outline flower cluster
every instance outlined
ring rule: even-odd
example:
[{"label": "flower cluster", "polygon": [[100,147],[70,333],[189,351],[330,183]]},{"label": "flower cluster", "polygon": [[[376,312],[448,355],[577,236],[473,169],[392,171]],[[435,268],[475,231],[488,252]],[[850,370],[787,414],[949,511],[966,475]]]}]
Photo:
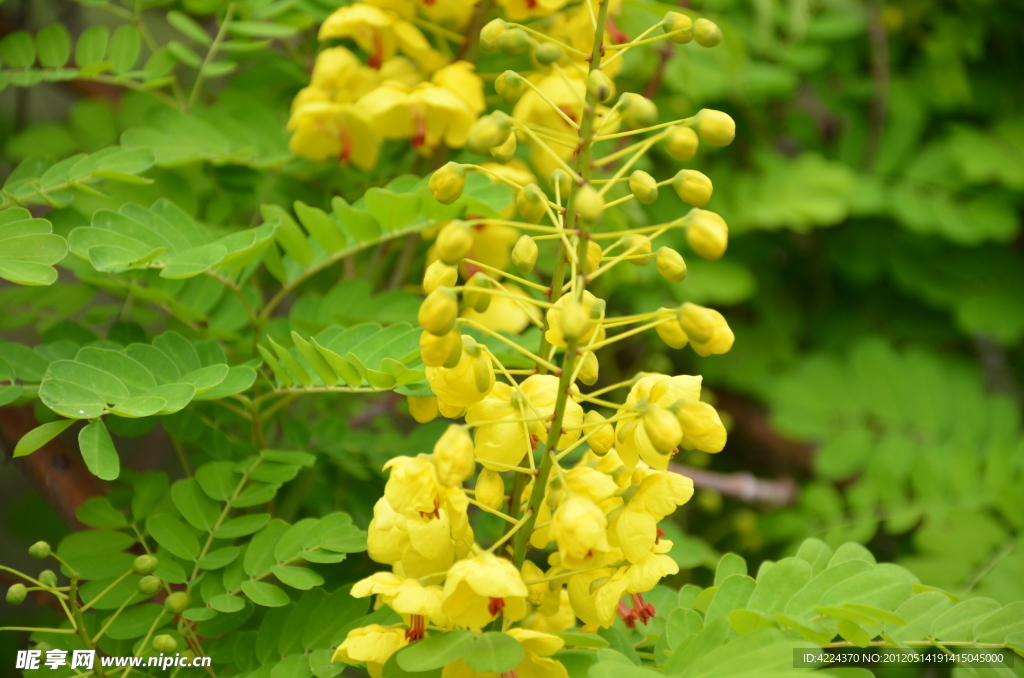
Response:
[{"label": "flower cluster", "polygon": [[[463,194],[470,171],[514,188],[515,206],[499,219],[467,217],[438,225],[423,279],[420,351],[432,397],[409,397],[410,412],[419,423],[442,417],[454,420],[429,454],[391,459],[384,496],[375,505],[367,542],[370,558],[391,568],[355,584],[353,596],[374,596],[402,618],[397,624],[351,630],[334,657],[347,663],[363,663],[377,677],[392,654],[409,644],[450,629],[502,631],[523,645],[521,664],[500,675],[566,677],[566,669],[552,656],[564,643],[558,632],[647,623],[656,612],[642,595],[678,569],[659,523],[691,498],[694,484],[669,466],[679,449],[718,453],[726,444],[726,430],[714,407],[702,398],[700,376],[647,373],[599,388],[599,350],[651,329],[673,350],[689,345],[700,356],[726,353],[734,337],[721,313],[692,303],[629,316],[612,316],[590,285],[620,264],[650,266],[671,284],[683,283],[688,269],[680,251],[654,243],[665,234],[682,233],[690,250],[711,262],[723,256],[729,231],[723,218],[705,209],[714,188],[708,176],[689,168],[661,181],[633,166],[658,143],[676,160],[690,161],[700,145],[726,146],[736,131],[730,116],[706,109],[687,119],[659,122],[655,103],[635,92],[616,95],[613,78],[628,50],[659,40],[715,46],[722,34],[712,22],[673,12],[632,40],[615,27],[615,1],[503,0],[504,18],[493,19],[479,32],[479,51],[531,59],[528,76],[509,69],[495,76],[494,89],[505,108],[462,107],[469,122],[432,131],[429,105],[419,108],[425,136],[417,136],[404,113],[390,118],[374,105],[381,99],[438,101],[425,94],[474,77],[470,65],[434,61],[437,52],[411,47],[405,23],[416,8],[357,5],[339,10],[323,27],[321,37],[349,37],[374,56],[376,78],[358,74],[374,65],[355,64],[350,81],[364,84],[357,99],[382,137],[407,136],[417,143],[467,149],[432,174],[428,188],[437,201],[450,205]],[[616,230],[602,228],[605,211],[629,200],[652,204],[667,185],[692,209],[667,223]],[[430,81],[408,86],[381,79],[389,61],[402,58],[437,66]],[[504,520],[503,536],[488,545],[476,542],[470,514],[478,509]],[[315,81],[296,101],[295,116],[325,100],[354,112],[344,95],[321,90]],[[389,31],[351,28],[362,15],[389,15]],[[479,675],[459,660],[444,669],[445,678]],[[524,356],[533,367],[507,366],[509,351]],[[594,150],[616,146],[599,158]]]}]

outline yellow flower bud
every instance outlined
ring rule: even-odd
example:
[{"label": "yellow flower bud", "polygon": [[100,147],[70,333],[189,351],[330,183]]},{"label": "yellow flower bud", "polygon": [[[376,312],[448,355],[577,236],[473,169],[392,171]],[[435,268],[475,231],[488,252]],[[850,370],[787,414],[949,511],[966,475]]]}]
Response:
[{"label": "yellow flower bud", "polygon": [[509,134],[505,142],[495,147],[491,148],[489,152],[494,159],[501,164],[505,164],[511,161],[515,156],[517,146],[517,142],[515,134]]},{"label": "yellow flower bud", "polygon": [[448,419],[461,419],[465,414],[468,408],[464,406],[451,405],[440,399],[438,399],[438,409],[441,415],[442,416]]},{"label": "yellow flower bud", "polygon": [[504,495],[505,489],[503,480],[500,473],[484,468],[480,472],[475,487],[475,491],[476,501],[488,507],[496,510],[500,509],[504,501]]},{"label": "yellow flower bud", "polygon": [[522,77],[514,71],[510,70],[506,70],[497,77],[494,84],[495,90],[504,103],[509,105],[513,105],[519,100],[523,93],[525,88],[525,84]]},{"label": "yellow flower bud", "polygon": [[689,42],[693,39],[692,20],[687,16],[680,13],[669,11],[665,16],[662,23],[662,26],[665,33],[675,33],[669,36],[669,40],[677,44],[685,44]]},{"label": "yellow flower bud", "polygon": [[649,173],[639,170],[635,170],[631,175],[629,181],[629,188],[634,197],[642,204],[651,204],[657,200],[658,194],[658,188],[656,180]]},{"label": "yellow flower bud", "polygon": [[710,404],[704,402],[692,400],[684,400],[679,406],[676,415],[683,431],[682,446],[687,449],[695,449],[708,453],[717,453],[724,448],[727,438],[727,433],[717,412]]},{"label": "yellow flower bud", "polygon": [[477,344],[467,349],[472,357],[472,369],[477,392],[485,393],[490,391],[494,384],[493,368],[489,355],[481,349]]},{"label": "yellow flower bud", "polygon": [[647,236],[634,234],[629,236],[624,236],[624,241],[623,250],[628,253],[630,263],[641,267],[649,264],[652,251],[651,239]]},{"label": "yellow flower bud", "polygon": [[592,321],[589,311],[578,301],[574,297],[570,297],[562,304],[560,321],[562,333],[566,340],[571,341],[577,340],[585,334],[590,328]]},{"label": "yellow flower bud", "polygon": [[611,424],[607,423],[606,418],[594,409],[586,414],[584,421],[584,433],[589,436],[587,441],[592,451],[599,456],[605,455],[613,446],[615,442],[615,431]]},{"label": "yellow flower bud", "polygon": [[713,22],[704,18],[699,18],[693,25],[693,36],[697,43],[702,46],[708,48],[716,46],[721,42],[723,37],[721,29]]},{"label": "yellow flower bud", "polygon": [[689,127],[677,126],[671,129],[666,139],[666,150],[672,158],[682,161],[687,161],[693,158],[699,145],[699,139],[697,133]]},{"label": "yellow flower bud", "polygon": [[607,535],[608,521],[603,511],[591,499],[576,495],[569,495],[558,507],[553,516],[549,536],[556,541],[561,559],[561,566],[573,569],[581,569],[591,564],[597,556],[610,550]]},{"label": "yellow flower bud", "polygon": [[560,60],[562,56],[562,51],[558,44],[551,42],[543,42],[535,48],[534,57],[538,63],[545,66],[550,65]]},{"label": "yellow flower bud", "polygon": [[427,296],[419,308],[418,319],[420,326],[430,333],[437,335],[443,335],[452,330],[458,315],[458,307],[457,296],[450,288],[437,288]]},{"label": "yellow flower bud", "polygon": [[477,119],[470,128],[467,138],[466,145],[471,151],[482,154],[488,153],[490,149],[503,143],[511,132],[511,122],[506,115],[499,115],[493,113]]},{"label": "yellow flower bud", "polygon": [[596,356],[593,351],[585,351],[582,355],[580,359],[582,363],[577,377],[586,385],[593,385],[597,380],[599,376],[599,364]]},{"label": "yellow flower bud", "polygon": [[450,367],[455,365],[461,357],[463,344],[460,332],[454,328],[446,334],[439,336],[425,330],[420,336],[419,342],[421,358],[426,366],[435,367]]},{"label": "yellow flower bud", "polygon": [[516,243],[512,251],[511,258],[517,269],[520,273],[529,274],[534,268],[538,257],[539,249],[533,238],[527,235],[522,235]]},{"label": "yellow flower bud", "polygon": [[671,282],[677,283],[681,282],[686,278],[687,272],[686,264],[682,256],[675,250],[666,246],[662,246],[658,251],[655,261],[657,270],[662,277]]},{"label": "yellow flower bud", "polygon": [[433,458],[437,473],[438,480],[444,487],[456,487],[472,475],[475,469],[474,447],[472,439],[464,427],[451,424],[435,445],[433,449]]},{"label": "yellow flower bud", "polygon": [[595,98],[598,103],[603,103],[609,100],[614,91],[614,86],[609,77],[602,71],[598,69],[596,70],[591,70],[588,76],[587,87],[587,91]]},{"label": "yellow flower bud", "polygon": [[429,181],[428,188],[434,198],[443,204],[451,204],[462,195],[466,183],[464,166],[459,163],[450,161],[434,172]]},{"label": "yellow flower bud", "polygon": [[655,450],[662,454],[670,454],[680,443],[684,434],[676,416],[666,408],[656,405],[651,405],[643,417],[643,422],[646,433]]},{"label": "yellow flower bud", "polygon": [[[422,397],[408,396],[408,403],[410,414],[417,422],[422,424],[430,422],[437,417],[439,413],[437,398],[433,396],[427,397]],[[461,338],[460,340],[460,349],[461,347]]]},{"label": "yellow flower bud", "polygon": [[489,22],[481,29],[480,34],[479,47],[482,52],[489,53],[493,53],[499,50],[498,41],[508,29],[507,23],[499,17]]},{"label": "yellow flower bud", "polygon": [[520,28],[512,28],[504,32],[498,40],[498,45],[499,49],[509,55],[516,56],[524,53],[530,45],[530,41],[526,32]]},{"label": "yellow flower bud", "polygon": [[587,244],[587,251],[586,260],[584,263],[584,274],[589,275],[595,271],[600,267],[603,254],[603,250],[597,241],[589,240]]},{"label": "yellow flower bud", "polygon": [[573,181],[569,174],[562,168],[557,168],[550,173],[549,182],[553,190],[557,186],[559,193],[563,200],[568,194],[571,188]]},{"label": "yellow flower bud", "polygon": [[679,323],[682,329],[689,338],[692,346],[699,355],[706,356],[714,354],[724,354],[730,350],[734,341],[734,336],[725,319],[718,311],[687,302],[680,307],[678,314]]},{"label": "yellow flower bud", "polygon": [[634,93],[624,93],[620,98],[620,116],[629,128],[636,129],[652,126],[657,120],[658,114],[656,105],[650,99]]},{"label": "yellow flower bud", "polygon": [[656,326],[656,331],[659,337],[670,347],[676,349],[682,349],[690,340],[680,325],[675,311],[662,307],[659,312],[665,312],[665,316],[670,314],[671,319]]},{"label": "yellow flower bud", "polygon": [[702,141],[711,145],[720,147],[729,145],[735,137],[735,122],[727,113],[710,109],[702,109],[696,116],[697,133]]},{"label": "yellow flower bud", "polygon": [[687,244],[700,256],[710,261],[716,261],[724,254],[728,243],[728,227],[723,218],[716,213],[704,210],[696,210],[690,214],[686,234]]},{"label": "yellow flower bud", "polygon": [[438,259],[429,265],[424,273],[423,286],[425,292],[429,294],[439,287],[449,287],[454,286],[457,281],[458,275],[458,271],[455,266],[451,266]]},{"label": "yellow flower bud", "polygon": [[482,290],[490,290],[491,286],[491,282],[483,272],[476,272],[466,284],[466,288],[463,294],[463,298],[466,304],[478,313],[482,313],[486,311],[490,304],[492,296],[489,292]]},{"label": "yellow flower bud", "polygon": [[591,223],[597,222],[600,218],[604,208],[604,198],[589,184],[584,184],[578,188],[574,195],[574,204],[577,214],[583,221]]},{"label": "yellow flower bud", "polygon": [[709,178],[699,171],[683,169],[679,171],[673,179],[672,184],[679,197],[684,201],[696,207],[703,207],[711,198],[713,187]]},{"label": "yellow flower bud", "polygon": [[464,221],[451,221],[441,229],[435,242],[436,251],[440,259],[446,264],[455,265],[461,262],[469,252],[472,246],[472,236],[470,228]]},{"label": "yellow flower bud", "polygon": [[546,212],[546,208],[547,198],[541,189],[535,183],[529,183],[521,190],[516,197],[516,203],[519,213],[523,220],[529,223],[538,223]]}]

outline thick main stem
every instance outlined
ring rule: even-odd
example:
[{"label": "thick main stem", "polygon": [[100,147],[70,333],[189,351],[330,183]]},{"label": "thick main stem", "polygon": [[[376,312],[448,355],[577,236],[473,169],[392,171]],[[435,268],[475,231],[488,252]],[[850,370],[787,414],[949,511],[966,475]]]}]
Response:
[{"label": "thick main stem", "polygon": [[[579,353],[576,340],[569,340],[564,355],[553,419],[543,450],[534,484],[526,510],[527,516],[522,528],[516,536],[513,558],[516,567],[521,568],[541,503],[544,499],[547,483],[554,461],[553,455],[560,437],[575,364]],[[580,128],[580,149],[575,160],[575,172],[586,182],[590,180],[595,116],[598,103],[595,96],[588,91],[582,113]],[[590,60],[589,72],[599,70],[603,51],[603,41],[608,10],[609,0],[603,0],[599,8]],[[561,297],[568,257],[565,244],[559,246],[559,254],[551,285],[550,301],[555,302]],[[589,231],[589,224],[581,220],[577,245],[576,258],[581,267],[586,260]],[[567,197],[566,227],[573,228],[578,220],[574,197],[579,186],[573,186]],[[554,347],[544,340],[540,353],[546,359],[550,359]],[[585,281],[581,271],[579,291],[584,289]]]}]

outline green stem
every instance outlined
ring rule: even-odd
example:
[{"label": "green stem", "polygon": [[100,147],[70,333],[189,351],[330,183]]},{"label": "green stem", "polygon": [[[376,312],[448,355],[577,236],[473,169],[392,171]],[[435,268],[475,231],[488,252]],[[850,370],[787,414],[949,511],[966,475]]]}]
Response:
[{"label": "green stem", "polygon": [[196,80],[188,99],[187,107],[191,109],[198,98],[204,78],[204,70],[215,57],[218,50],[225,37],[233,15],[235,7],[234,3],[230,3],[227,7],[224,18],[214,39],[198,72]]},{"label": "green stem", "polygon": [[[71,608],[74,624],[85,649],[96,649],[88,634],[81,609],[78,604],[78,589],[79,577],[77,573],[72,571],[69,594],[69,603]],[[94,670],[98,678],[104,678],[105,674],[100,661],[97,659],[94,665]]]}]

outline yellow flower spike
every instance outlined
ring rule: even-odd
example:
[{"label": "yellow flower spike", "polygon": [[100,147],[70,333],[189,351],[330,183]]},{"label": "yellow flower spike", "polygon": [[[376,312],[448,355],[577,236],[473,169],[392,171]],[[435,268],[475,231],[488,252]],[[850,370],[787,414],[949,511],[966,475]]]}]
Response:
[{"label": "yellow flower spike", "polygon": [[456,267],[449,265],[438,259],[431,263],[426,269],[424,274],[423,285],[424,291],[429,294],[439,287],[451,287],[455,285],[458,279],[458,272]]},{"label": "yellow flower spike", "polygon": [[442,228],[438,235],[435,245],[437,255],[445,264],[456,265],[469,254],[473,244],[472,233],[470,228],[465,222],[456,220],[450,222]]},{"label": "yellow flower spike", "polygon": [[530,46],[531,40],[525,31],[517,27],[513,27],[503,33],[498,42],[499,49],[506,54],[513,56],[523,55]]},{"label": "yellow flower spike", "polygon": [[603,456],[611,449],[615,442],[615,433],[611,424],[607,423],[605,417],[595,410],[590,410],[586,415],[584,421],[584,433],[589,436],[587,440],[590,448],[596,455]]},{"label": "yellow flower spike", "polygon": [[687,243],[698,255],[710,261],[716,261],[724,254],[728,244],[728,226],[722,217],[716,213],[705,210],[693,210],[687,219],[688,223],[686,233]]},{"label": "yellow flower spike", "polygon": [[696,130],[700,140],[713,146],[723,147],[729,145],[735,137],[735,122],[727,113],[710,109],[701,109],[695,118]]},{"label": "yellow flower spike", "polygon": [[407,397],[410,414],[420,424],[428,423],[437,417],[439,413],[438,407],[437,398],[432,396],[428,397],[421,397],[409,396]]},{"label": "yellow flower spike", "polygon": [[384,470],[392,469],[391,474],[385,486],[385,497],[393,510],[397,513],[407,517],[427,517],[435,514],[441,503],[440,495],[441,491],[435,466],[424,454],[416,457],[401,456],[392,458],[385,463]]},{"label": "yellow flower spike", "polygon": [[520,191],[516,197],[516,205],[521,218],[528,223],[538,223],[547,212],[547,198],[541,189],[535,184],[530,183]]},{"label": "yellow flower spike", "polygon": [[693,25],[693,21],[687,16],[677,12],[670,12],[665,15],[662,23],[662,27],[665,33],[673,33],[673,35],[669,35],[668,39],[676,44],[687,44],[694,38]]},{"label": "yellow flower spike", "polygon": [[599,363],[595,354],[593,351],[587,351],[582,353],[581,361],[578,376],[579,380],[587,385],[593,385],[599,379]]},{"label": "yellow flower spike", "polygon": [[623,251],[629,251],[629,257],[628,261],[632,264],[640,267],[647,266],[650,262],[652,250],[651,239],[647,236],[636,234],[624,237]]},{"label": "yellow flower spike", "polygon": [[679,171],[672,180],[672,185],[680,199],[696,207],[703,207],[710,199],[714,188],[709,178],[699,171],[683,169]]},{"label": "yellow flower spike", "polygon": [[523,274],[529,274],[533,270],[536,263],[539,252],[539,248],[533,238],[527,235],[522,235],[517,242],[512,251],[512,260],[519,272]]},{"label": "yellow flower spike", "polygon": [[320,160],[335,159],[342,164],[350,163],[360,169],[368,171],[375,167],[379,152],[379,136],[372,126],[369,118],[353,105],[314,101],[297,107],[293,112],[286,128],[293,133],[288,148],[295,154],[310,160]]},{"label": "yellow flower spike", "polygon": [[681,349],[689,342],[689,338],[679,323],[677,314],[675,310],[663,307],[659,310],[659,314],[670,314],[671,320],[658,324],[655,328],[657,334],[669,347],[676,349]]},{"label": "yellow flower spike", "polygon": [[671,157],[681,161],[687,161],[693,158],[699,146],[699,139],[697,134],[692,128],[681,126],[672,127],[667,136],[665,144],[666,150]]},{"label": "yellow flower spike", "polygon": [[614,93],[615,89],[614,85],[606,73],[599,69],[589,71],[587,83],[587,92],[594,96],[598,103],[604,103],[608,101]]},{"label": "yellow flower spike", "polygon": [[490,469],[484,468],[479,473],[475,487],[475,491],[476,501],[486,506],[495,510],[500,510],[504,502],[504,495],[505,489],[503,479],[499,473]]},{"label": "yellow flower spike", "polygon": [[563,55],[562,49],[555,42],[543,42],[534,50],[534,57],[538,64],[545,66],[549,66],[559,61]]},{"label": "yellow flower spike", "polygon": [[[699,400],[702,377],[684,375],[672,377],[658,374],[643,376],[631,389],[622,407],[628,409],[634,407],[642,398],[648,398],[648,405],[657,405],[663,408],[669,408],[682,399]],[[667,468],[671,456],[657,451],[649,436],[643,419],[622,420],[616,424],[617,451],[625,467],[630,470],[634,469],[640,459],[656,469],[663,470]]]},{"label": "yellow flower spike", "polygon": [[632,129],[641,129],[652,125],[657,121],[658,113],[656,105],[649,99],[641,95],[633,93],[623,93],[619,100],[619,112],[626,125]]},{"label": "yellow flower spike", "polygon": [[463,193],[466,181],[465,176],[465,169],[462,164],[450,161],[434,172],[429,181],[428,188],[433,197],[439,202],[446,205],[455,202]]},{"label": "yellow flower spike", "polygon": [[725,319],[718,311],[687,302],[679,308],[678,316],[679,324],[690,340],[691,345],[698,354],[705,357],[710,355],[723,354],[730,350],[734,341],[734,336]]},{"label": "yellow flower spike", "polygon": [[682,402],[677,411],[677,416],[684,433],[682,441],[682,446],[687,449],[695,449],[709,453],[717,453],[723,449],[727,440],[727,433],[715,408],[707,403],[689,400]]},{"label": "yellow flower spike", "polygon": [[[463,348],[459,363],[452,368],[430,366],[426,367],[426,376],[433,392],[438,396],[441,412],[447,416],[443,403],[453,409],[468,407],[484,399],[494,386],[494,376],[490,364],[490,358],[476,343],[472,337],[462,335]],[[486,365],[486,369],[480,370],[481,365]]]},{"label": "yellow flower spike", "polygon": [[461,333],[454,328],[447,333],[439,336],[425,330],[421,333],[419,342],[421,358],[427,367],[454,367],[461,359],[463,343]]},{"label": "yellow flower spike", "polygon": [[648,173],[641,170],[636,170],[631,175],[629,181],[629,187],[632,194],[641,204],[652,204],[657,200],[659,191],[656,180]]},{"label": "yellow flower spike", "polygon": [[693,25],[693,36],[695,41],[702,46],[708,48],[716,46],[721,43],[723,36],[721,29],[716,24],[705,18],[699,18]]},{"label": "yellow flower spike", "polygon": [[508,135],[512,133],[512,124],[507,115],[492,112],[491,114],[481,117],[475,121],[469,129],[466,141],[466,145],[471,151],[482,154],[488,153],[490,149],[500,145],[506,141]]},{"label": "yellow flower spike", "polygon": [[418,310],[418,322],[426,331],[439,336],[444,335],[451,331],[458,316],[458,306],[457,295],[450,288],[440,287],[431,292],[425,299]]},{"label": "yellow flower spike", "polygon": [[661,454],[668,455],[682,442],[683,432],[679,422],[675,415],[667,409],[658,405],[650,405],[643,417],[643,423],[647,436],[655,450]]},{"label": "yellow flower spike", "polygon": [[589,184],[584,184],[574,193],[574,205],[578,216],[584,221],[592,224],[597,222],[600,218],[604,209],[604,200],[600,193]]},{"label": "yellow flower spike", "polygon": [[496,92],[505,104],[512,105],[516,104],[524,92],[525,88],[525,84],[522,77],[514,71],[506,70],[496,78],[494,85]]},{"label": "yellow flower spike", "polygon": [[517,145],[516,135],[510,134],[504,143],[489,150],[492,157],[498,162],[503,164],[512,160],[515,156]]},{"label": "yellow flower spike", "polygon": [[462,100],[474,117],[478,116],[486,110],[483,81],[476,73],[476,67],[468,61],[457,61],[437,70],[430,79],[434,84],[450,91]]},{"label": "yellow flower spike", "polygon": [[370,675],[379,678],[382,674],[383,664],[397,651],[408,644],[404,630],[399,628],[387,628],[377,624],[355,629],[348,633],[345,639],[332,656],[332,661],[339,661],[350,665],[365,662]]},{"label": "yellow flower spike", "polygon": [[492,300],[492,296],[488,291],[492,286],[490,279],[481,272],[477,272],[467,281],[463,295],[463,299],[467,307],[471,308],[478,313],[482,313],[486,312]]},{"label": "yellow flower spike", "polygon": [[479,45],[481,52],[488,53],[493,53],[499,50],[498,41],[501,37],[508,29],[508,24],[502,19],[496,18],[484,25],[480,32]]},{"label": "yellow flower spike", "polygon": [[449,569],[444,588],[444,599],[442,610],[455,624],[478,631],[501,615],[511,621],[521,620],[526,615],[526,598],[528,591],[519,572],[511,562],[488,553],[483,553],[473,558],[459,561]]},{"label": "yellow flower spike", "polygon": [[664,246],[659,249],[655,259],[656,267],[659,274],[669,282],[678,283],[682,282],[687,277],[687,266],[682,256],[675,250],[666,246]]},{"label": "yellow flower spike", "polygon": [[600,268],[603,251],[599,244],[593,240],[587,242],[587,252],[586,259],[584,263],[584,272],[587,276]]},{"label": "yellow flower spike", "polygon": [[[564,295],[548,309],[546,316],[549,330],[545,333],[548,342],[555,346],[563,347],[567,346],[565,334],[562,327],[562,311],[572,295]],[[591,319],[598,319],[603,315],[605,302],[585,289],[583,293],[582,306]],[[593,339],[595,343],[602,341],[605,337],[605,332],[601,323],[592,323],[587,331],[579,336],[579,343],[584,346]]]},{"label": "yellow flower spike", "polygon": [[463,426],[450,425],[435,445],[433,449],[433,458],[438,480],[445,487],[460,487],[462,483],[472,475],[475,469],[474,445],[472,439]]},{"label": "yellow flower spike", "polygon": [[603,511],[594,503],[588,499],[572,494],[559,505],[553,516],[550,531],[550,538],[556,542],[561,559],[561,567],[578,570],[592,566],[599,557],[610,550],[606,534],[607,520]]}]

